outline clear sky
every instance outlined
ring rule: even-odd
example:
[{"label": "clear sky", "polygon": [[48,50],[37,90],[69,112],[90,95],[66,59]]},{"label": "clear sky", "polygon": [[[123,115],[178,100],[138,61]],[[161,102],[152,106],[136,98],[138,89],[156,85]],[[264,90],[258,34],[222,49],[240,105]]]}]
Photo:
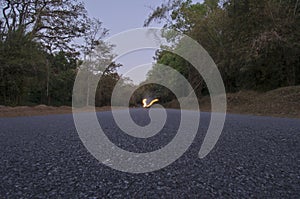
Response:
[{"label": "clear sky", "polygon": [[[90,16],[98,18],[103,22],[104,27],[110,30],[110,34],[114,34],[134,28],[139,28],[143,26],[144,21],[147,17],[151,11],[150,7],[156,8],[158,6],[164,1],[160,0],[151,0],[153,1],[145,0],[88,0],[84,0],[85,4]],[[158,25],[156,24],[152,24],[153,26]]]},{"label": "clear sky", "polygon": [[[85,6],[88,11],[90,17],[94,17],[100,19],[103,23],[103,27],[109,29],[109,36],[131,29],[143,27],[143,24],[152,10],[148,7],[155,8],[160,5],[165,1],[161,0],[151,0],[153,1],[145,0],[92,0],[85,0]],[[141,52],[137,52],[131,53],[118,59],[117,62],[123,64],[123,65],[118,72],[122,74],[131,69],[132,67],[153,62],[154,50],[144,50]],[[147,71],[145,73],[135,77],[129,77],[137,83],[145,79],[145,75]],[[163,24],[153,23],[150,25],[156,27],[161,27]]]}]

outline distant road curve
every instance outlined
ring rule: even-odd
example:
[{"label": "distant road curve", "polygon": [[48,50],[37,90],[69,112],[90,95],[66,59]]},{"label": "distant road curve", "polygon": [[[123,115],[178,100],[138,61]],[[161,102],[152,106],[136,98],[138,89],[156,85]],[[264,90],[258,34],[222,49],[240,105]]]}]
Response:
[{"label": "distant road curve", "polygon": [[[98,162],[86,149],[79,138],[71,114],[27,117],[5,118],[0,118],[0,198],[47,198],[51,197],[72,198],[139,198],[143,197],[156,198],[160,197],[193,198],[198,197],[211,198],[300,198],[300,119],[292,119],[265,117],[247,116],[228,114],[224,130],[215,148],[203,159],[198,159],[198,153],[209,123],[210,113],[201,113],[201,119],[199,131],[194,142],[186,153],[179,159],[164,169],[150,173],[142,174],[133,174],[116,171]],[[115,124],[110,111],[98,113],[99,119],[110,140],[123,149],[136,152],[154,151],[164,146],[171,141],[176,132],[180,111],[169,109],[166,126],[159,134],[145,140],[131,137],[121,132]],[[131,115],[137,124],[146,125],[149,121],[147,109],[131,109]]]}]

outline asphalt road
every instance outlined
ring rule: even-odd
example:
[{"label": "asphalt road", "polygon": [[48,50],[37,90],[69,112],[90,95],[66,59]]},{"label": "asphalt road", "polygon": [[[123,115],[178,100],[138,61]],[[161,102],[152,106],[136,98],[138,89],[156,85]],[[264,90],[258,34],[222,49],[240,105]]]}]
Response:
[{"label": "asphalt road", "polygon": [[[97,161],[87,150],[82,143],[76,131],[72,115],[57,115],[30,117],[6,118],[0,118],[0,198],[142,198],[264,198],[300,198],[300,120],[234,115],[228,115],[223,132],[215,148],[203,159],[198,159],[198,153],[209,123],[210,113],[201,113],[201,119],[199,131],[195,140],[187,152],[172,164],[160,170],[149,173],[139,174],[124,173],[110,168]],[[102,126],[110,140],[123,149],[135,152],[152,151],[164,146],[171,141],[175,134],[178,126],[179,112],[175,110],[168,110],[168,117],[166,127],[159,133],[153,137],[146,139],[133,138],[121,132],[114,122],[111,112],[104,112],[98,113]],[[134,109],[131,113],[137,124],[145,125],[149,120],[146,109]]]}]

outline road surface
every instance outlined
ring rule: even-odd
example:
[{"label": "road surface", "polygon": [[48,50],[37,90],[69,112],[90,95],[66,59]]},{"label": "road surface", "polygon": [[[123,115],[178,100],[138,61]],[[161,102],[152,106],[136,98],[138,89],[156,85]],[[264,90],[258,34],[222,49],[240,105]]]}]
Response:
[{"label": "road surface", "polygon": [[[198,134],[188,151],[176,161],[163,169],[149,173],[139,174],[124,173],[110,168],[97,161],[87,150],[82,143],[76,131],[72,115],[57,115],[9,118],[0,118],[0,198],[142,198],[242,198],[300,198],[300,120],[236,115],[227,115],[224,130],[215,148],[203,159],[198,159],[198,153],[209,123],[210,113],[201,113],[201,120]],[[176,132],[180,112],[176,110],[168,110],[168,117],[166,127],[159,133],[153,137],[146,139],[133,138],[121,132],[114,122],[111,112],[98,112],[100,122],[110,140],[123,149],[135,152],[142,152],[151,151],[161,148],[171,141]],[[135,109],[130,112],[137,124],[144,125],[150,121],[146,109]]]}]

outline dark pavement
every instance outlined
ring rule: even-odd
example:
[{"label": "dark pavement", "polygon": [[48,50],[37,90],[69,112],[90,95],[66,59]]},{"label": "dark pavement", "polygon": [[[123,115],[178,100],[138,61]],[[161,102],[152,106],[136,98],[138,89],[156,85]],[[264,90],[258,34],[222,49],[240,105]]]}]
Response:
[{"label": "dark pavement", "polygon": [[[160,170],[149,173],[141,174],[124,173],[110,168],[99,162],[89,153],[80,140],[75,128],[72,115],[57,115],[30,117],[6,118],[0,118],[0,198],[159,198],[300,198],[300,120],[294,119],[232,115],[228,114],[223,132],[215,148],[203,159],[198,159],[198,154],[209,123],[210,113],[201,113],[201,119],[199,131],[195,140],[187,152],[180,158],[172,164]],[[180,112],[176,110],[168,110],[167,123],[162,131],[153,137],[146,139],[134,138],[121,132],[114,122],[111,112],[104,112],[98,113],[102,126],[110,140],[123,149],[135,152],[144,152],[156,150],[164,146],[172,140],[178,127]],[[150,121],[146,109],[135,109],[130,112],[137,124],[144,125]]]}]

